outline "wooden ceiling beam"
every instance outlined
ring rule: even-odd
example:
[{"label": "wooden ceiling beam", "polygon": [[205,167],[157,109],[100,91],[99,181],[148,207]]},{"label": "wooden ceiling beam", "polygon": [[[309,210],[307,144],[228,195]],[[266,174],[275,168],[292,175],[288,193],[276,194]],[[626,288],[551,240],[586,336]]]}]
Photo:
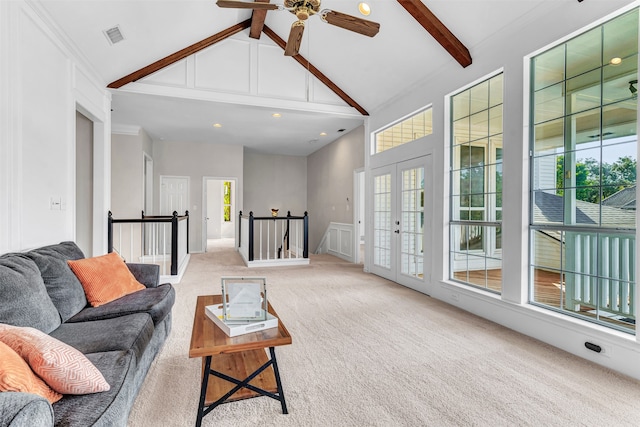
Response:
[{"label": "wooden ceiling beam", "polygon": [[110,88],[117,89],[129,83],[136,81],[149,75],[159,70],[183,59],[231,36],[250,27],[252,20],[247,18],[247,20],[228,28],[201,41],[187,47],[140,69],[111,83],[106,87]]},{"label": "wooden ceiling beam", "polygon": [[[250,38],[259,39],[263,29],[265,20],[266,18],[267,10],[260,10],[254,9],[252,13],[251,23],[251,27],[249,35]],[[254,0],[257,2],[269,3],[271,0]]]},{"label": "wooden ceiling beam", "polygon": [[[291,57],[294,59],[320,81],[340,97],[344,101],[363,115],[368,116],[368,112],[334,83],[301,55],[299,54]],[[267,26],[265,25],[262,31],[280,47],[284,50],[286,47],[286,42]]]},{"label": "wooden ceiling beam", "polygon": [[451,56],[459,62],[462,67],[468,67],[472,62],[472,58],[467,48],[460,41],[424,4],[421,0],[397,0],[432,36],[448,51]]}]

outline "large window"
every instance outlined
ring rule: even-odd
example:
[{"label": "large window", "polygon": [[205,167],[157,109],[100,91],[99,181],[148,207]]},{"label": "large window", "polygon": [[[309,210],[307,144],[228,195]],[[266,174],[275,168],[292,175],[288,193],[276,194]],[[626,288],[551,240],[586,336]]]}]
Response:
[{"label": "large window", "polygon": [[533,57],[531,61],[531,154],[530,299],[532,303],[626,331],[635,330],[636,309],[634,303],[636,288],[635,246],[636,222],[637,104],[638,13],[636,9]]},{"label": "large window", "polygon": [[499,74],[451,97],[451,115],[450,214],[450,279],[484,288],[499,293],[502,287],[502,158],[503,136],[503,75]]},{"label": "large window", "polygon": [[432,133],[432,109],[429,107],[410,116],[397,123],[375,133],[375,153],[379,153],[400,145],[416,140]]}]

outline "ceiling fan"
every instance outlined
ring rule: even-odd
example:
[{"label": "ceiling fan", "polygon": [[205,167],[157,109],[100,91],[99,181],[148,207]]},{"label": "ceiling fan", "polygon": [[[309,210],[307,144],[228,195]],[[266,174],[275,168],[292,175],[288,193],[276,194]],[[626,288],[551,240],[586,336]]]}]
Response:
[{"label": "ceiling fan", "polygon": [[286,56],[294,56],[298,54],[304,30],[304,21],[313,15],[319,15],[324,22],[336,26],[370,37],[374,36],[379,32],[380,24],[375,22],[366,20],[346,14],[328,9],[320,10],[320,6],[321,0],[284,0],[284,5],[275,4],[263,2],[249,2],[234,0],[217,0],[217,6],[225,8],[239,8],[259,10],[287,10],[294,14],[298,19],[292,26],[284,52]]}]

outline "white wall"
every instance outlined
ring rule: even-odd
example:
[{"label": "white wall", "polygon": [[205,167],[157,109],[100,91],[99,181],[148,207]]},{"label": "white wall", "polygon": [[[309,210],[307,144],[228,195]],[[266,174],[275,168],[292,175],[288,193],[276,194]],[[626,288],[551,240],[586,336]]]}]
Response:
[{"label": "white wall", "polygon": [[279,216],[286,216],[289,210],[293,216],[302,216],[307,209],[307,158],[303,157],[261,154],[245,149],[244,160],[244,192],[243,196],[244,204],[243,214],[247,215],[252,211],[256,217],[271,216],[271,208],[279,209]]},{"label": "white wall", "polygon": [[[1,95],[0,130],[0,252],[25,249],[75,239],[75,119],[76,109],[94,122],[94,234],[93,238],[94,252],[106,251],[106,207],[109,197],[109,158],[105,154],[109,151],[110,96],[95,76],[56,35],[55,29],[46,15],[29,2],[0,2],[0,89]],[[51,199],[61,202],[51,207]]]},{"label": "white wall", "polygon": [[354,170],[364,167],[364,126],[361,126],[328,145],[310,155],[307,161],[308,176],[307,187],[307,201],[310,218],[309,229],[309,247],[313,252],[319,244],[330,222],[353,224],[354,206],[353,184]]},{"label": "white wall", "polygon": [[[452,58],[450,65],[439,72],[428,76],[410,92],[400,94],[384,108],[372,114],[366,136],[369,141],[370,133],[428,104],[433,104],[434,133],[417,143],[412,143],[366,159],[367,182],[370,186],[370,174],[373,167],[419,156],[432,149],[434,155],[432,177],[434,183],[433,230],[441,230],[431,236],[433,257],[428,265],[433,277],[428,293],[432,296],[585,358],[640,379],[640,367],[638,357],[640,346],[634,336],[527,305],[528,295],[528,132],[524,106],[527,102],[524,94],[529,89],[523,64],[525,56],[594,22],[621,7],[631,4],[631,0],[611,0],[607,1],[560,1],[546,2],[521,19],[507,24],[500,33],[477,44],[468,40],[473,62],[471,66],[462,69]],[[503,165],[503,291],[501,296],[492,295],[448,281],[448,221],[447,172],[448,168],[446,96],[500,69],[504,70],[504,138]],[[599,354],[587,350],[584,345],[585,341],[592,341],[602,346],[606,350]],[[371,236],[372,230],[368,226],[366,235]]]},{"label": "white wall", "polygon": [[159,175],[176,176],[190,176],[189,205],[190,222],[189,245],[190,252],[203,252],[203,225],[204,221],[203,196],[203,177],[233,178],[237,180],[236,190],[238,195],[236,208],[242,211],[243,173],[243,148],[239,146],[214,143],[199,143],[179,141],[155,141],[153,145],[154,167],[154,205],[159,212]]}]

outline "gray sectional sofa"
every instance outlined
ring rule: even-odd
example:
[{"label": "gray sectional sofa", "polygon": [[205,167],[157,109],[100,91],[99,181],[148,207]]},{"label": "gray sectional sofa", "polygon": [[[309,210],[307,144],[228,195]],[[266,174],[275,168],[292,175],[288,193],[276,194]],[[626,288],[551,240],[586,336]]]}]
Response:
[{"label": "gray sectional sofa", "polygon": [[74,242],[63,242],[25,252],[0,255],[0,323],[36,328],[81,351],[100,371],[111,387],[109,391],[83,395],[64,395],[62,399],[52,405],[45,399],[35,394],[12,392],[0,392],[0,426],[125,426],[131,408],[150,366],[171,331],[171,312],[175,299],[175,291],[170,284],[159,284],[159,266],[147,264],[127,264],[133,275],[147,288],[98,307],[88,306],[82,286],[65,261],[85,258],[82,252]]}]

